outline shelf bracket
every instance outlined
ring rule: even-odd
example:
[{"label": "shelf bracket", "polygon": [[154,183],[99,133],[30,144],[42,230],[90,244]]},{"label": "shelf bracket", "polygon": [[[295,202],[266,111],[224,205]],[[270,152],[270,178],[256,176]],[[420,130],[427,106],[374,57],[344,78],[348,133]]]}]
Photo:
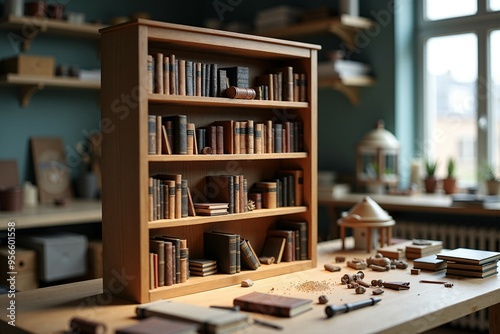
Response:
[{"label": "shelf bracket", "polygon": [[34,93],[35,93],[40,90],[41,90],[46,86],[42,83],[41,83],[33,85],[29,85],[21,87],[21,99],[20,97],[22,107],[26,108],[29,104],[30,100]]},{"label": "shelf bracket", "polygon": [[348,99],[352,105],[358,105],[360,100],[359,95],[359,88],[357,87],[351,86],[347,86],[340,84],[341,85],[337,85],[333,88],[345,95]]},{"label": "shelf bracket", "polygon": [[359,51],[359,48],[356,47],[355,38],[358,31],[354,28],[341,25],[333,25],[329,27],[329,32],[336,35],[346,44],[347,48],[348,49],[354,51]]}]

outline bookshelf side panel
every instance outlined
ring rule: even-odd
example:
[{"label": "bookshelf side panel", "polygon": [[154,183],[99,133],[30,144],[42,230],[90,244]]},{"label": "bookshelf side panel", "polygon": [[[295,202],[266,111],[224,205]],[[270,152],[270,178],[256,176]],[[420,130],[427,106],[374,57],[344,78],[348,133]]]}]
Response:
[{"label": "bookshelf side panel", "polygon": [[146,124],[141,124],[141,119],[146,119],[147,107],[147,91],[141,88],[141,63],[145,64],[144,47],[141,43],[145,37],[144,28],[131,27],[102,34],[101,39],[102,77],[101,124],[103,134],[102,153],[103,182],[102,186],[103,232],[103,289],[114,295],[141,302],[147,301],[147,273],[142,272],[148,267],[147,229],[143,223],[144,211],[141,207],[146,200],[142,174],[147,175],[147,162],[145,158]]}]

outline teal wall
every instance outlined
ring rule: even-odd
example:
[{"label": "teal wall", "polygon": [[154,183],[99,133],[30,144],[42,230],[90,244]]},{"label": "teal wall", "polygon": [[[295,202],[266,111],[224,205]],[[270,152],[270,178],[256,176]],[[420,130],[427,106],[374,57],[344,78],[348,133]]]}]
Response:
[{"label": "teal wall", "polygon": [[[73,147],[84,138],[86,133],[98,130],[100,117],[99,93],[95,91],[47,88],[34,94],[28,107],[21,107],[19,101],[19,88],[0,85],[0,159],[17,159],[21,181],[33,179],[29,148],[29,139],[34,136],[53,136],[62,137],[65,147]],[[126,16],[138,11],[151,13],[151,19],[194,25],[202,21],[201,12],[193,9],[202,5],[202,1],[189,1],[169,2],[167,6],[165,1],[159,0],[119,2],[107,0],[68,0],[56,2],[66,4],[66,11],[79,11],[85,13],[88,20],[99,20],[105,23],[113,16]],[[53,56],[58,64],[78,65],[82,69],[100,68],[98,40],[82,39],[40,34],[33,42],[26,54]],[[20,52],[19,45],[11,43],[12,39],[9,30],[0,29],[0,59],[13,57]]]}]

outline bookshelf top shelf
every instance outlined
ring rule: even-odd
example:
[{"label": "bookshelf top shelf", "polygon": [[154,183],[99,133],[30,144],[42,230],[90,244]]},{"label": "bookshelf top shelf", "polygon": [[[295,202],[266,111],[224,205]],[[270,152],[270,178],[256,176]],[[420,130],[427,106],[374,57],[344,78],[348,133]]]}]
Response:
[{"label": "bookshelf top shelf", "polygon": [[[163,47],[167,45],[172,50],[188,50],[192,52],[220,54],[227,56],[267,59],[286,59],[311,58],[311,50],[320,50],[321,46],[319,45],[255,35],[250,35],[239,33],[198,27],[194,27],[170,23],[153,21],[144,19],[139,19],[104,28],[99,30],[102,35],[114,32],[114,31],[134,27],[143,27],[147,28],[147,36],[149,47]],[[166,31],[169,35],[164,35]]]}]

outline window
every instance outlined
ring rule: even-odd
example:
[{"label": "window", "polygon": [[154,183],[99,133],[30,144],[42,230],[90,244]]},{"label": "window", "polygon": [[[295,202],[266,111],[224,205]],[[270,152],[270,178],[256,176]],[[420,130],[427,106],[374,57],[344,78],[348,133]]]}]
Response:
[{"label": "window", "polygon": [[500,11],[500,0],[425,0],[420,3],[421,17],[419,28],[422,76],[422,82],[420,87],[422,116],[420,124],[421,145],[417,148],[420,155],[431,157],[438,160],[437,177],[446,177],[448,158],[456,159],[456,174],[460,187],[479,186],[478,167],[486,160],[500,168]]}]

